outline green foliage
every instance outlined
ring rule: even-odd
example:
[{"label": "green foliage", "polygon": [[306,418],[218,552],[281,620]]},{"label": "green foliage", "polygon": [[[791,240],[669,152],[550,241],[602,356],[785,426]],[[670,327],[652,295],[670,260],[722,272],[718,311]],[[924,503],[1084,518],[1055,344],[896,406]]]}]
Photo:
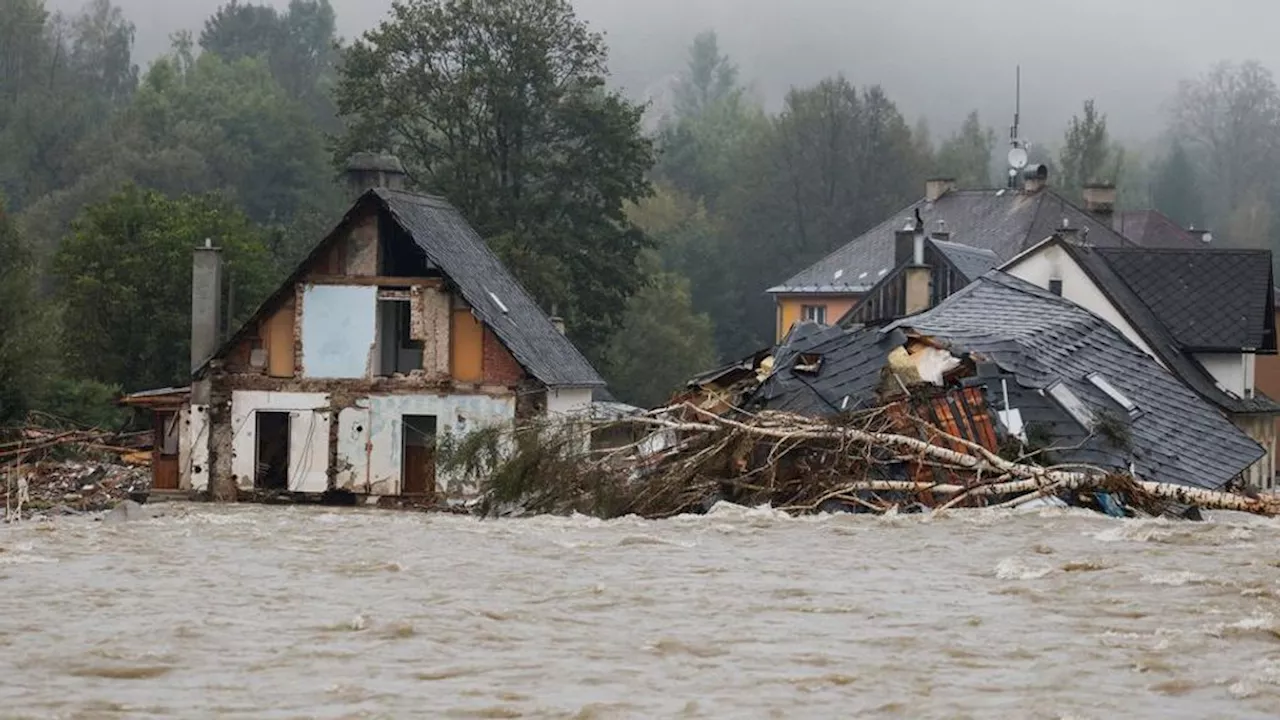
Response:
[{"label": "green foliage", "polygon": [[1072,116],[1064,137],[1064,145],[1060,154],[1060,174],[1062,178],[1061,188],[1066,194],[1078,198],[1085,185],[1097,182],[1115,182],[1118,177],[1124,155],[1111,147],[1108,136],[1106,115],[1097,112],[1094,101],[1090,99],[1084,102],[1083,115]]},{"label": "green foliage", "polygon": [[233,204],[218,195],[193,196],[170,200],[155,192],[129,187],[108,201],[88,207],[74,225],[74,230],[55,257],[54,272],[59,284],[59,298],[65,307],[64,356],[67,370],[77,377],[137,390],[183,383],[189,378],[190,300],[190,260],[192,249],[211,239],[222,248],[235,301],[232,317],[241,322],[269,290],[271,272],[260,233]]},{"label": "green foliage", "polygon": [[130,417],[130,411],[115,404],[122,393],[118,385],[109,385],[91,380],[69,378],[57,376],[49,380],[39,400],[38,408],[44,414],[78,427],[96,428],[104,430],[115,430],[123,427]]},{"label": "green foliage", "polygon": [[602,39],[577,19],[567,0],[409,0],[393,5],[390,18],[351,46],[345,54],[336,99],[349,127],[337,157],[359,149],[392,150],[402,159],[421,188],[448,197],[491,244],[544,308],[555,308],[567,319],[575,340],[595,356],[621,320],[628,299],[643,283],[635,262],[648,241],[625,217],[623,204],[643,198],[650,190],[645,174],[653,164],[652,144],[640,131],[641,109],[606,88],[606,51]]},{"label": "green foliage", "polygon": [[108,119],[111,113],[129,100],[137,81],[137,70],[131,59],[134,28],[108,0],[94,0],[74,19],[48,13],[42,0],[10,0],[0,4],[0,193],[7,195],[12,207],[22,209],[43,195],[61,187],[77,172],[72,161],[81,142]]},{"label": "green foliage", "polygon": [[1153,189],[1153,200],[1154,206],[1184,228],[1194,226],[1202,228],[1207,227],[1198,186],[1196,170],[1182,142],[1175,141],[1166,160],[1159,167]]},{"label": "green foliage", "polygon": [[708,317],[693,310],[688,279],[673,273],[656,273],[649,285],[630,298],[622,327],[614,337],[607,355],[606,375],[614,392],[622,401],[643,407],[660,406],[692,376],[715,366],[716,356],[713,340],[713,327]]},{"label": "green foliage", "polygon": [[960,130],[944,141],[939,147],[936,158],[937,171],[940,176],[954,178],[960,188],[986,188],[991,186],[991,171],[995,147],[997,141],[995,131],[982,125],[979,115],[976,110],[968,115]]},{"label": "green foliage", "polygon": [[309,110],[314,122],[327,130],[337,130],[335,109],[329,94],[336,77],[337,47],[335,14],[329,0],[291,0],[287,12],[281,13],[272,7],[231,0],[206,21],[199,39],[201,48],[231,62],[247,58],[264,59],[277,83],[291,97]]},{"label": "green foliage", "polygon": [[36,402],[43,378],[48,350],[47,344],[50,328],[42,314],[36,291],[33,255],[0,203],[0,427],[20,421]]},{"label": "green foliage", "polygon": [[[176,197],[184,194],[221,191],[232,197],[254,222],[279,226],[282,234],[302,217],[331,213],[338,195],[320,131],[309,121],[306,111],[282,91],[261,59],[244,59],[229,63],[211,52],[194,59],[189,46],[180,41],[173,53],[155,61],[130,105],[82,146],[75,159],[76,182],[44,197],[27,212],[28,233],[53,241],[64,236],[72,218],[86,205],[104,201],[128,182]],[[276,267],[283,268],[302,253],[297,243],[282,244]]]},{"label": "green foliage", "polygon": [[774,341],[775,309],[764,291],[836,249],[920,196],[930,162],[896,107],[878,86],[859,91],[841,76],[790,93],[781,114],[772,120],[767,133],[740,148],[736,180],[717,209],[725,224],[719,245],[714,251],[718,266],[710,287],[701,291],[714,300],[696,309],[709,312],[717,328],[717,344],[722,357],[741,357]]}]

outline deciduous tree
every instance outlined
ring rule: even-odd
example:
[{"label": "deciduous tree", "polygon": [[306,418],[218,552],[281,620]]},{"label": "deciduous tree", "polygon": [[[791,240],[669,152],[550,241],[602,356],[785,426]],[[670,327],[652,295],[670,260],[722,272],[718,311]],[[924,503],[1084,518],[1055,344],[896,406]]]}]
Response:
[{"label": "deciduous tree", "polygon": [[345,55],[336,100],[349,125],[338,158],[356,149],[391,150],[404,161],[420,188],[449,198],[490,243],[545,308],[556,308],[568,321],[572,335],[592,353],[598,353],[624,314],[627,299],[644,283],[636,261],[647,240],[625,217],[623,204],[643,198],[649,190],[646,174],[653,164],[653,147],[640,129],[641,109],[606,87],[606,51],[602,38],[577,18],[567,0],[404,0],[393,5],[390,18],[355,42]]}]

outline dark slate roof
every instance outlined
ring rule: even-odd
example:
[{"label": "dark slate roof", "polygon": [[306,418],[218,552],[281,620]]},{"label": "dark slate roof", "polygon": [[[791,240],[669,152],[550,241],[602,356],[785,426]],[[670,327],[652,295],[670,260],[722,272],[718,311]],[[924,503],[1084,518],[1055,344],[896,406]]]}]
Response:
[{"label": "dark slate roof", "polygon": [[[1142,336],[1168,369],[1202,397],[1229,413],[1254,414],[1280,412],[1280,405],[1260,392],[1249,398],[1240,398],[1225,391],[1177,339],[1172,332],[1152,309],[1116,271],[1115,265],[1110,259],[1110,252],[1063,243],[1067,251]],[[1265,297],[1270,286],[1266,284],[1261,291]]]},{"label": "dark slate roof", "polygon": [[957,272],[963,275],[966,280],[971,282],[975,280],[1001,264],[1000,258],[990,249],[974,247],[960,243],[931,238],[930,242],[936,250],[950,262]]},{"label": "dark slate roof", "polygon": [[1003,190],[961,190],[949,192],[931,203],[923,199],[899,211],[875,227],[769,291],[773,293],[860,293],[866,291],[895,266],[895,232],[914,222],[915,211],[919,209],[926,229],[931,232],[939,228],[938,221],[943,221],[954,242],[991,251],[1003,262],[1049,237],[1067,221],[1067,225],[1085,235],[1090,243],[1101,246],[1123,246],[1130,244],[1105,221],[1075,206],[1051,190],[1028,193]]},{"label": "dark slate roof", "polygon": [[1244,350],[1275,350],[1271,295],[1272,285],[1272,257],[1268,250],[1206,249],[1182,250],[1170,249],[1097,249],[1115,272],[1170,331],[1187,352],[1238,352]]},{"label": "dark slate roof", "polygon": [[[1121,335],[1113,326],[1073,303],[996,270],[963,289],[930,311],[905,319],[884,330],[914,330],[946,344],[957,354],[976,354],[1013,376],[1022,388],[1044,390],[1060,380],[1096,415],[1102,411],[1119,418],[1129,417],[1121,407],[1086,379],[1089,374],[1099,373],[1137,405],[1139,414],[1128,419],[1129,447],[1138,476],[1148,480],[1217,488],[1230,481],[1263,455],[1263,449],[1229,422],[1223,415]],[[1119,469],[1124,466],[1113,461],[1110,466]]]},{"label": "dark slate roof", "polygon": [[600,387],[606,384],[572,343],[557,329],[456,208],[441,198],[379,188],[371,191],[410,235],[429,260],[443,271],[481,320],[494,332],[515,358],[533,376],[550,387]]},{"label": "dark slate roof", "polygon": [[1150,248],[1176,248],[1189,249],[1202,248],[1206,246],[1200,237],[1183,228],[1159,211],[1150,209],[1132,211],[1116,212],[1113,217],[1112,228],[1139,246]]},{"label": "dark slate roof", "polygon": [[[890,351],[906,342],[902,334],[884,334],[873,328],[859,328],[848,330],[803,322],[796,325],[775,352],[775,370],[754,394],[748,404],[752,407],[817,416],[826,416],[865,408],[875,405],[877,386]],[[817,373],[800,372],[793,369],[800,354],[822,355],[822,365]]]}]

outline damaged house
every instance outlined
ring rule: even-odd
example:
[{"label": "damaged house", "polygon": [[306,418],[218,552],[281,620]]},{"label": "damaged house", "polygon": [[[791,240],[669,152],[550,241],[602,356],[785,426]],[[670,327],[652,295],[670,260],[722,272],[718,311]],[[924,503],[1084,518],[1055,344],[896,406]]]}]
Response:
[{"label": "damaged house", "polygon": [[579,413],[605,383],[564,334],[562,324],[544,314],[456,209],[443,199],[403,191],[403,170],[394,158],[357,156],[347,178],[354,188],[366,188],[342,220],[241,328],[220,343],[222,282],[220,253],[215,246],[197,249],[193,270],[192,358],[195,376],[189,399],[176,408],[180,429],[175,490],[210,491],[217,499],[234,499],[238,493],[260,491],[317,494],[340,489],[359,495],[425,498],[459,490],[437,472],[436,448],[442,438],[527,418]]},{"label": "damaged house", "polygon": [[1277,372],[1274,367],[1257,360],[1276,354],[1275,307],[1271,251],[1220,248],[1162,249],[1090,247],[1059,234],[1022,253],[1004,266],[1004,271],[1078,304],[1115,326],[1126,338],[1226,416],[1264,448],[1267,454],[1248,470],[1244,479],[1248,486],[1261,490],[1275,489],[1276,420],[1280,417],[1280,405],[1257,389],[1259,377]]},{"label": "damaged house", "polygon": [[1131,471],[1144,480],[1216,490],[1230,484],[1265,454],[1263,448],[1113,325],[1079,305],[998,270],[987,274],[927,311],[881,327],[824,327],[809,323],[797,324],[776,351],[771,373],[745,401],[748,410],[778,410],[829,418],[914,396],[933,396],[932,418],[947,432],[995,450],[991,427],[997,427],[1002,440],[1017,442],[1021,452],[1043,452],[1042,462],[1082,464],[1120,472]]}]

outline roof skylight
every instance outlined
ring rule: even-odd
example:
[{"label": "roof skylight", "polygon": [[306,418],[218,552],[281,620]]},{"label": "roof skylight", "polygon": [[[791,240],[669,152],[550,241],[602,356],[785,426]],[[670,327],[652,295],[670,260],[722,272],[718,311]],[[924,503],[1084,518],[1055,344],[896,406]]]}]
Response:
[{"label": "roof skylight", "polygon": [[1127,396],[1107,380],[1102,374],[1094,372],[1086,376],[1087,380],[1111,399],[1119,405],[1131,416],[1137,414],[1139,410],[1138,406]]},{"label": "roof skylight", "polygon": [[489,296],[502,313],[507,314],[509,313],[509,309],[494,292],[490,291],[488,293]]},{"label": "roof skylight", "polygon": [[1081,399],[1068,387],[1060,381],[1056,381],[1044,390],[1051,397],[1082,427],[1086,429],[1092,429],[1094,421],[1093,414]]}]

